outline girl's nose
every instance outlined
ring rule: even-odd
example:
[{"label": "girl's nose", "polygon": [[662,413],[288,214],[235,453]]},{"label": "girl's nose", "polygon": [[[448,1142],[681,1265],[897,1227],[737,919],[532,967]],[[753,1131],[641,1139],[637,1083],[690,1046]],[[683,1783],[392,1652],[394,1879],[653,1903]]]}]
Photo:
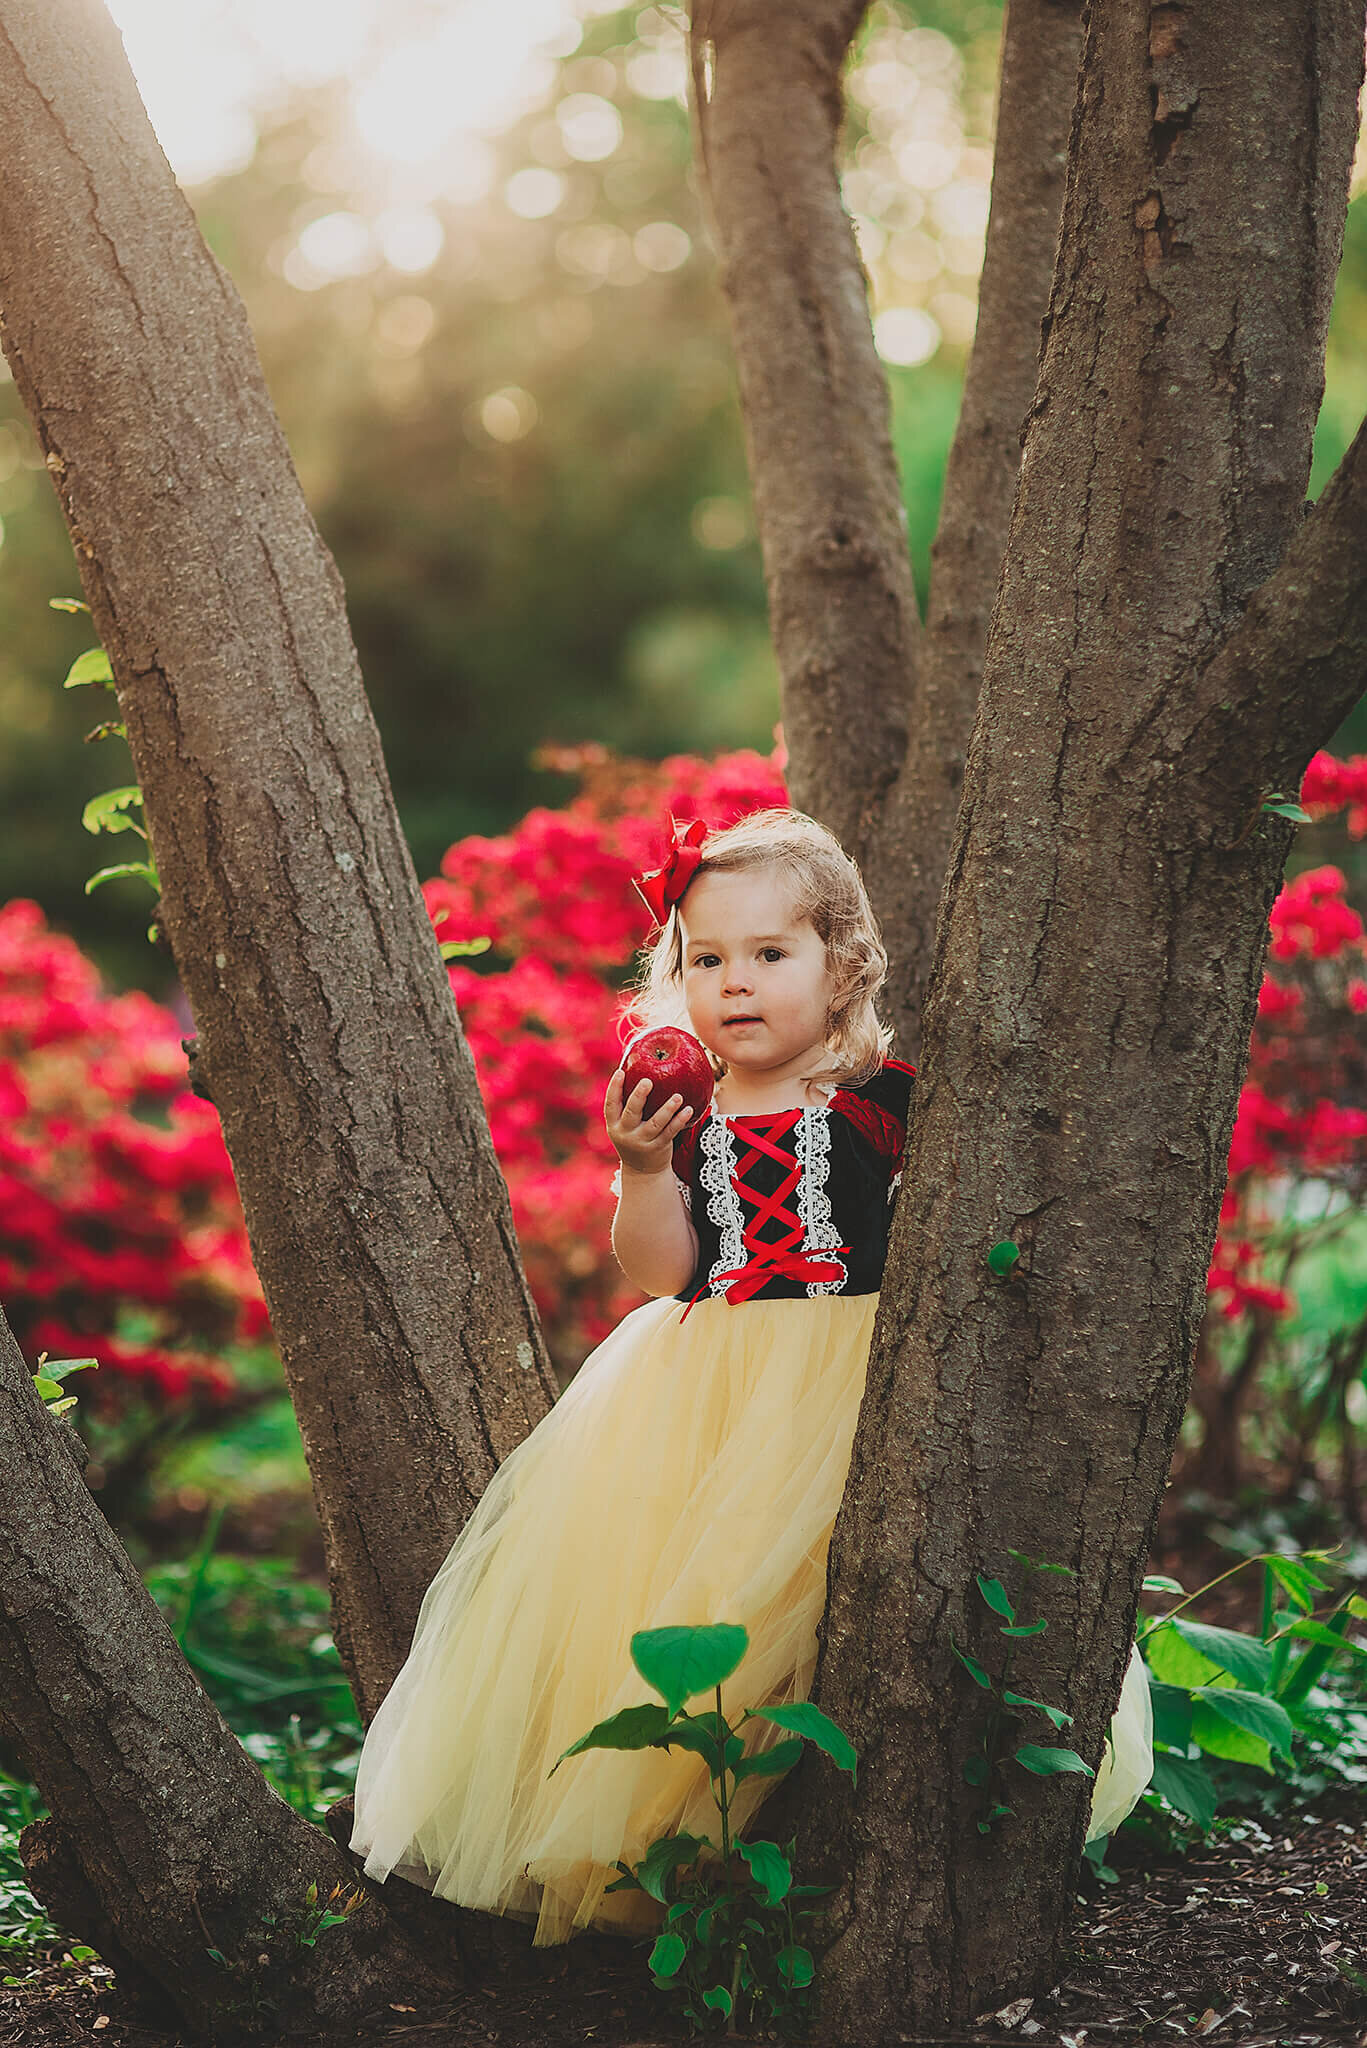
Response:
[{"label": "girl's nose", "polygon": [[724,979],[723,989],[726,996],[751,992],[751,981],[742,968],[738,967],[730,971]]}]

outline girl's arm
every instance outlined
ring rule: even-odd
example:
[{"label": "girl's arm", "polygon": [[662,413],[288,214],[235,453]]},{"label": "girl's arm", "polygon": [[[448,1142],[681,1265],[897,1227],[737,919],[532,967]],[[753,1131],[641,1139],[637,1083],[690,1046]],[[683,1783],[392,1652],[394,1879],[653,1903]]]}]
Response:
[{"label": "girl's arm", "polygon": [[619,1068],[610,1081],[604,1108],[608,1132],[621,1161],[620,1194],[612,1231],[613,1250],[627,1278],[648,1295],[663,1296],[679,1293],[694,1273],[699,1243],[684,1204],[681,1186],[672,1169],[672,1142],[692,1114],[675,1095],[652,1117],[644,1120],[640,1113],[650,1093],[650,1082],[641,1082],[624,1104],[622,1097],[622,1076]]},{"label": "girl's arm", "polygon": [[695,1271],[699,1243],[684,1205],[680,1185],[671,1168],[651,1174],[633,1173],[623,1164],[622,1189],[612,1228],[613,1250],[625,1274],[640,1290],[655,1297],[678,1294]]}]

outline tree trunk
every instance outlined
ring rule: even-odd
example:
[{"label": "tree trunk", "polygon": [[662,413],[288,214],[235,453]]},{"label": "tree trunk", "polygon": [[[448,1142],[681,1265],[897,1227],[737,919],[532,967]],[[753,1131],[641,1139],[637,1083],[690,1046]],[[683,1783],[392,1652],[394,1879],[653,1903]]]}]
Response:
[{"label": "tree trunk", "polygon": [[338,1647],[367,1719],[406,1654],[421,1595],[497,1465],[555,1397],[469,1055],[401,831],[347,625],[340,580],[303,501],[235,289],[207,250],[148,124],[112,22],[97,0],[0,0],[0,99],[8,145],[0,199],[0,291],[5,349],[61,498],[97,631],[110,655],[162,884],[161,914],[199,1031],[198,1066],[219,1112],[302,1434],[329,1559]]},{"label": "tree trunk", "polygon": [[[961,1773],[980,1731],[981,1698],[954,1658],[950,1637],[990,1664],[1001,1647],[972,1579],[995,1574],[1049,1630],[1018,1647],[1011,1685],[1073,1714],[1068,1740],[1095,1766],[1121,1681],[1145,1558],[1186,1393],[1274,895],[1291,834],[1260,802],[1297,779],[1359,693],[1367,625],[1362,556],[1367,465],[1362,436],[1308,523],[1301,514],[1356,127],[1364,9],[1333,0],[1223,0],[1200,9],[1095,0],[1089,16],[1056,276],[938,935],[903,1183],[847,1492],[835,1537],[816,1697],[850,1731],[863,1759],[853,1805],[815,1774],[803,1837],[842,1875],[822,1978],[822,2039],[843,2043],[954,2024],[1051,1983],[1088,1801],[1082,1777],[1036,1778],[1008,1761],[1006,1831],[977,1832],[982,1799]],[[1011,1239],[1021,1256],[1003,1281],[985,1264],[990,1246]],[[1030,1579],[1011,1549],[1071,1570]],[[1023,1739],[1052,1739],[1038,1716]]]},{"label": "tree trunk", "polygon": [[[77,1459],[43,1406],[6,1323],[0,1320],[0,1720],[0,1731],[21,1757],[53,1815],[25,1829],[21,1844],[30,1885],[60,1924],[98,1949],[127,1989],[142,1992],[196,2031],[274,2039],[287,2018],[308,2025],[350,2026],[398,2001],[449,1996],[460,1970],[455,1950],[399,1928],[341,1851],[273,1792],[191,1673],[169,1629],[82,1481]],[[337,1889],[332,1911],[359,1897],[341,1924],[313,1934],[309,1886],[321,1911]]]},{"label": "tree trunk", "polygon": [[905,751],[909,692],[920,630],[889,424],[886,384],[871,342],[864,275],[835,175],[834,152],[841,112],[838,70],[867,0],[697,0],[691,34],[695,124],[733,331],[774,641],[779,663],[789,786],[794,803],[827,822],[857,860],[870,848],[880,806]]},{"label": "tree trunk", "polygon": [[883,1007],[907,1058],[919,1060],[922,1003],[932,961],[936,917],[954,833],[967,751],[979,697],[983,657],[1014,497],[1023,425],[1034,394],[1043,321],[1056,251],[1080,44],[1078,0],[1008,0],[1004,23],[993,157],[991,210],[979,291],[977,326],[944,484],[905,760],[887,797],[866,870],[891,960]]}]

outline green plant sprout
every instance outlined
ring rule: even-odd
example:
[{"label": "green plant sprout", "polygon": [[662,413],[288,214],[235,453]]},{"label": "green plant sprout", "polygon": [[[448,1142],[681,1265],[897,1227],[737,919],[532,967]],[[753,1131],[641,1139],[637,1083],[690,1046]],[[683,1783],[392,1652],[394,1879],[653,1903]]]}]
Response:
[{"label": "green plant sprout", "polygon": [[63,1415],[77,1404],[78,1397],[73,1394],[63,1395],[59,1383],[73,1372],[84,1369],[98,1369],[98,1360],[92,1357],[51,1361],[45,1351],[39,1354],[36,1371],[32,1374],[33,1382],[49,1413],[55,1417]]},{"label": "green plant sprout", "polygon": [[[1094,1777],[1091,1767],[1071,1748],[1015,1741],[1018,1723],[1028,1714],[1042,1713],[1056,1731],[1070,1725],[1073,1717],[1060,1708],[1010,1689],[1007,1683],[1016,1640],[1041,1635],[1049,1625],[1044,1617],[1027,1623],[1018,1622],[1015,1608],[1000,1580],[977,1574],[974,1582],[983,1601],[998,1621],[999,1634],[1008,1639],[997,1674],[992,1674],[950,1635],[951,1650],[974,1682],[990,1696],[980,1742],[963,1763],[964,1780],[981,1792],[975,1825],[981,1834],[989,1835],[996,1824],[1013,1814],[1001,1767],[1012,1760],[1034,1776],[1079,1773]],[[1035,1560],[1022,1551],[1011,1549],[1007,1552],[1029,1571],[1073,1575],[1072,1567]]]},{"label": "green plant sprout", "polygon": [[[856,1779],[856,1753],[843,1731],[810,1702],[745,1710],[734,1728],[722,1712],[721,1685],[740,1665],[748,1646],[748,1632],[737,1624],[641,1630],[631,1637],[630,1654],[636,1669],[662,1700],[622,1709],[571,1745],[551,1768],[588,1749],[684,1748],[705,1761],[719,1813],[721,1842],[682,1833],[659,1837],[635,1866],[618,1861],[621,1878],[606,1890],[639,1889],[664,1907],[664,1927],[652,1944],[648,1963],[657,1989],[683,1997],[683,2012],[697,2033],[724,2023],[727,2034],[734,2034],[741,2006],[769,2021],[803,2020],[815,1971],[813,1955],[798,1937],[818,1910],[808,1903],[833,1887],[794,1884],[791,1860],[795,1838],[782,1849],[772,1841],[739,1841],[732,1833],[731,1810],[736,1786],[750,1776],[778,1776],[797,1762],[807,1741]],[[788,1739],[747,1754],[739,1727],[752,1719],[784,1729]],[[715,1698],[710,1712],[688,1713],[685,1703],[710,1692]]]},{"label": "green plant sprout", "polygon": [[[82,812],[82,827],[92,834],[133,831],[149,846],[147,859],[112,864],[95,871],[84,884],[86,895],[109,880],[130,877],[145,881],[159,899],[159,875],[150,854],[150,840],[146,827],[130,814],[143,806],[141,787],[135,783],[98,793],[87,802]],[[115,686],[110,658],[101,646],[86,649],[70,666],[62,688],[93,687],[113,691]],[[87,742],[114,736],[127,740],[126,725],[118,719],[104,720],[83,736]],[[70,614],[89,613],[90,607],[81,600],[66,598],[49,599],[49,608]],[[159,929],[155,921],[148,929],[148,941],[155,941]]]}]

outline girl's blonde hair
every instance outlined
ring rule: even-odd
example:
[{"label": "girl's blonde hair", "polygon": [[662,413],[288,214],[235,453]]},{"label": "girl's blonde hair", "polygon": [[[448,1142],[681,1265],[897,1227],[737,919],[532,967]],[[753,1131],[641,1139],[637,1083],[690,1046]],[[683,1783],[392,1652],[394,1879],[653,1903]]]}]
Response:
[{"label": "girl's blonde hair", "polygon": [[[835,991],[827,1014],[826,1059],[809,1078],[852,1086],[867,1079],[879,1069],[894,1035],[877,1017],[874,1000],[886,978],[888,965],[877,922],[857,867],[828,830],[805,813],[778,806],[751,814],[706,838],[696,876],[777,867],[792,889],[794,918],[809,921],[823,941]],[[669,1024],[690,1028],[684,990],[683,944],[679,905],[671,905],[659,935],[644,952],[633,999],[623,1019],[632,1031]],[[708,1051],[708,1058],[718,1079],[726,1073],[726,1063]]]}]

